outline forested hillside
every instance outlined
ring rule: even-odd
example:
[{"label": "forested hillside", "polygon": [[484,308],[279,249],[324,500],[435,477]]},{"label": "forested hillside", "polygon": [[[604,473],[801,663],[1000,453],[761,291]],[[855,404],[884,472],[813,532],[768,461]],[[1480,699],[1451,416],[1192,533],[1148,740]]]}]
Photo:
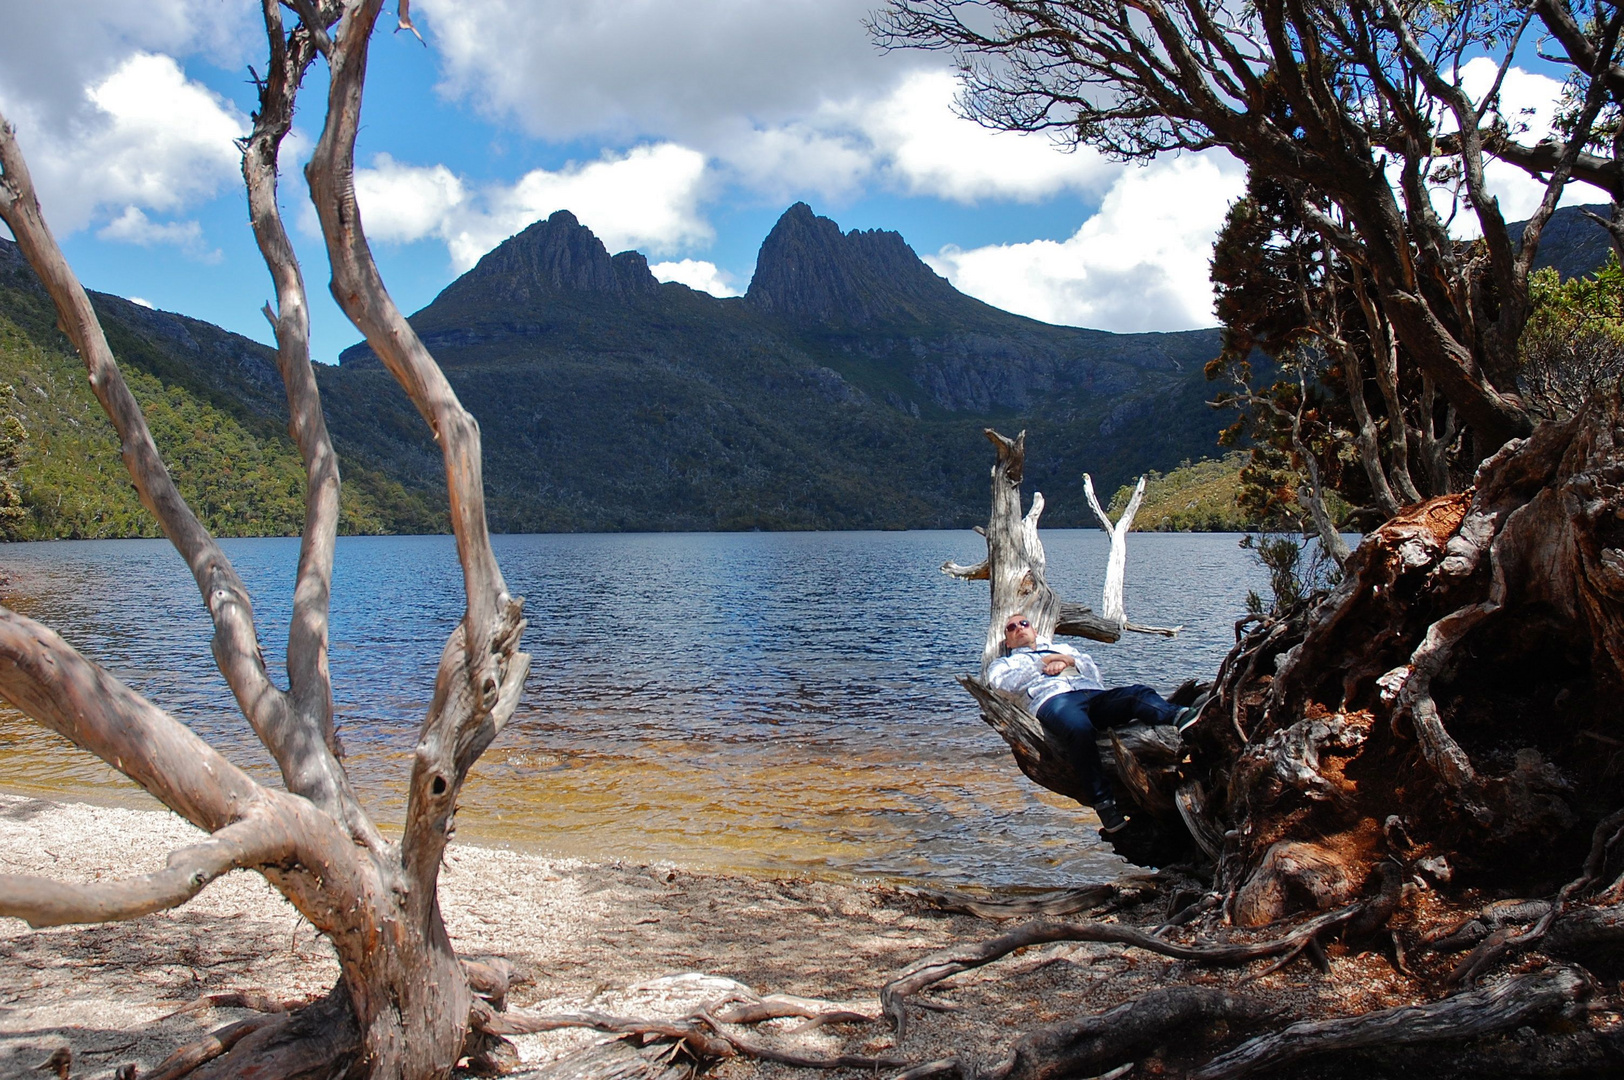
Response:
[{"label": "forested hillside", "polygon": [[[133,391],[144,408],[153,436],[183,494],[209,529],[222,536],[296,535],[303,521],[303,468],[285,430],[285,409],[271,351],[209,324],[146,310],[119,298],[91,294]],[[15,388],[10,412],[21,425],[15,482],[24,512],[3,523],[8,539],[91,538],[159,535],[156,522],[139,503],[120,457],[117,440],[86,380],[83,364],[56,328],[54,310],[12,244],[0,240],[0,384]],[[344,529],[354,533],[436,531],[441,518],[424,491],[410,492],[397,481],[352,457],[345,462]]]}]

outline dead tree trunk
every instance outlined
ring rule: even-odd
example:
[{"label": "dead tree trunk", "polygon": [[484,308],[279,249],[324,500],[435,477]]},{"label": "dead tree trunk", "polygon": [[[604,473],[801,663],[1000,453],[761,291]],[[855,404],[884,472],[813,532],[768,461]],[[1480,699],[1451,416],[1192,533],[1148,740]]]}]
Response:
[{"label": "dead tree trunk", "polygon": [[[346,1075],[387,1078],[444,1077],[481,1043],[474,1022],[492,1013],[477,997],[447,937],[437,904],[437,875],[464,779],[514,711],[530,662],[520,649],[521,601],[510,596],[490,548],[484,515],[479,430],[383,287],[362,232],[351,179],[368,45],[382,0],[296,4],[300,24],[285,32],[276,0],[262,5],[271,55],[244,161],[253,228],[278,292],[271,318],[290,407],[290,429],[307,468],[307,507],[288,645],[288,687],[275,686],[266,669],[247,592],[225,555],[176,491],[82,290],[43,220],[11,127],[0,117],[0,214],[57,305],[61,324],[84,359],[93,389],[117,431],[136,490],[191,569],[214,624],[213,653],[246,718],[280,767],[285,792],[258,785],[191,732],[35,622],[0,608],[0,694],[27,714],[120,770],[209,836],[171,856],[167,869],[132,880],[81,886],[21,877],[0,877],[0,912],[40,926],[125,919],[183,904],[217,877],[237,867],[257,870],[330,940],[338,956],[342,980],[325,1001],[214,1040],[176,1066],[193,1077]],[[385,840],[360,805],[338,757],[327,663],[328,607],[340,481],[309,358],[304,284],[276,209],[276,152],[291,120],[295,90],[318,52],[332,67],[326,125],[307,173],[333,266],[333,294],[419,408],[442,448],[468,608],[443,649],[432,702],[414,753],[404,834],[398,845]]]},{"label": "dead tree trunk", "polygon": [[[946,563],[942,572],[966,580],[989,580],[991,612],[979,675],[959,680],[980,706],[980,716],[1006,741],[1021,772],[1040,786],[1087,804],[1092,798],[1075,774],[1065,747],[1018,701],[996,691],[984,682],[987,668],[1003,651],[1003,627],[1010,615],[1023,614],[1032,620],[1040,641],[1061,633],[1111,643],[1127,631],[1173,635],[1179,628],[1139,627],[1127,621],[1123,601],[1126,535],[1143,491],[1143,480],[1122,519],[1112,524],[1087,483],[1091,505],[1112,540],[1104,596],[1104,618],[1082,605],[1061,600],[1046,582],[1046,558],[1036,526],[1045,504],[1041,493],[1034,493],[1029,511],[1021,514],[1021,486],[1024,474],[1024,430],[1012,440],[988,428],[985,433],[998,454],[992,473],[990,521],[985,531],[988,559],[974,566]],[[1102,758],[1115,777],[1119,804],[1146,810],[1110,841],[1119,851],[1153,864],[1183,853],[1187,842],[1173,796],[1173,765],[1178,759],[1179,736],[1172,727],[1151,729],[1136,725],[1099,741]],[[1194,694],[1194,687],[1185,687],[1177,702],[1186,705]]]},{"label": "dead tree trunk", "polygon": [[1023,516],[1021,509],[1021,487],[1024,475],[1024,430],[1012,440],[988,428],[984,433],[996,450],[997,458],[992,473],[990,520],[986,530],[979,530],[987,541],[988,557],[982,562],[968,567],[950,561],[942,566],[943,573],[965,580],[989,580],[991,596],[991,613],[980,668],[982,674],[1003,649],[1003,624],[1012,615],[1019,613],[1031,619],[1040,640],[1047,640],[1057,633],[1113,643],[1120,638],[1121,628],[1115,621],[1100,618],[1085,606],[1060,600],[1046,581],[1046,557],[1036,529],[1045,504],[1041,493],[1034,493],[1030,508]]}]

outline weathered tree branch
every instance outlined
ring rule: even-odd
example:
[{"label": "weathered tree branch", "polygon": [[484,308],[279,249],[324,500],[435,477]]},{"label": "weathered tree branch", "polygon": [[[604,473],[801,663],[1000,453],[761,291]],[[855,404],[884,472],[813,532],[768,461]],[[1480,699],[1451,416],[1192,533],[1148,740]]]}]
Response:
[{"label": "weathered tree branch", "polygon": [[211,832],[228,826],[270,794],[190,730],[148,702],[108,672],[84,658],[47,627],[0,606],[0,695],[42,724],[116,768],[190,823]]},{"label": "weathered tree branch", "polygon": [[80,923],[102,923],[125,920],[183,905],[214,880],[232,870],[257,867],[286,860],[295,848],[285,822],[268,815],[252,815],[221,829],[202,842],[172,852],[164,869],[138,877],[87,884],[74,884],[20,875],[0,875],[0,916],[22,918],[35,928]]},{"label": "weathered tree branch", "polygon": [[430,425],[444,454],[452,523],[464,576],[467,611],[443,651],[433,700],[414,755],[402,849],[404,870],[413,887],[408,902],[415,919],[434,920],[434,883],[452,824],[457,797],[469,769],[511,716],[528,671],[529,657],[516,649],[523,626],[520,601],[510,597],[490,545],[485,515],[479,428],[384,287],[361,225],[353,180],[355,147],[370,38],[382,0],[353,0],[346,9],[329,57],[330,75],[327,120],[306,172],[332,265],[332,294]]},{"label": "weathered tree branch", "polygon": [[1276,1068],[1310,1055],[1378,1046],[1403,1046],[1449,1039],[1467,1039],[1513,1029],[1578,1004],[1591,996],[1591,983],[1573,968],[1558,967],[1514,978],[1487,989],[1459,994],[1432,1004],[1394,1008],[1334,1020],[1301,1022],[1254,1039],[1221,1056],[1194,1073],[1193,1080],[1232,1080],[1259,1070]]},{"label": "weathered tree branch", "polygon": [[[253,130],[243,144],[242,166],[253,232],[276,289],[276,308],[265,307],[277,339],[277,360],[289,404],[289,430],[306,468],[306,508],[288,638],[289,726],[299,734],[286,741],[284,771],[320,773],[324,785],[336,791],[345,823],[357,840],[378,851],[385,843],[362,808],[338,760],[328,659],[329,616],[333,554],[340,510],[340,478],[337,458],[328,433],[310,359],[308,301],[302,273],[284,227],[276,198],[279,149],[292,123],[295,91],[316,54],[316,35],[337,18],[337,4],[328,1],[322,14],[306,13],[317,21],[303,23],[285,37],[277,0],[264,0],[262,5],[270,56]],[[295,779],[289,790],[302,790]]]},{"label": "weathered tree branch", "polygon": [[86,365],[91,386],[119,436],[124,460],[140,497],[190,567],[214,624],[213,653],[243,712],[282,769],[287,789],[312,800],[340,820],[351,819],[354,796],[347,797],[347,783],[320,735],[296,715],[288,696],[271,682],[258,641],[249,593],[223,552],[180,495],[153,442],[142,411],[125,383],[88,298],[42,218],[26,164],[8,122],[0,115],[0,213],[58,309],[61,325]]},{"label": "weathered tree branch", "polygon": [[1146,477],[1140,478],[1128,503],[1118,521],[1114,525],[1096,495],[1091,475],[1084,473],[1085,496],[1099,523],[1110,539],[1110,548],[1102,601],[1102,615],[1108,622],[1113,621],[1124,630],[1170,637],[1176,636],[1183,627],[1156,627],[1131,624],[1126,617],[1124,596],[1127,537],[1146,490]]}]

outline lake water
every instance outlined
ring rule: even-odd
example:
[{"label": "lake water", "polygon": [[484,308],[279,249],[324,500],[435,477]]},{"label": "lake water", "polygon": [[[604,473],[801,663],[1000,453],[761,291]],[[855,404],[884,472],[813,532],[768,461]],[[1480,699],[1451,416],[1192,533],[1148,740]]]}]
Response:
[{"label": "lake water", "polygon": [[[986,583],[952,581],[937,570],[943,561],[978,562],[985,542],[968,532],[496,536],[494,546],[512,591],[528,597],[526,648],[535,658],[525,697],[509,728],[477,767],[463,798],[458,833],[465,839],[599,859],[676,862],[691,867],[871,876],[955,885],[1059,887],[1112,878],[1125,866],[1098,843],[1085,810],[1028,782],[953,676],[975,669],[988,615]],[[82,541],[0,546],[5,604],[47,624],[267,782],[277,774],[240,715],[208,652],[210,626],[185,566],[164,541]],[[341,538],[335,568],[331,664],[345,762],[370,808],[384,822],[400,821],[409,750],[429,698],[439,651],[463,604],[451,537]],[[1130,539],[1126,608],[1135,622],[1186,627],[1176,639],[1137,635],[1092,649],[1109,685],[1143,681],[1167,691],[1187,676],[1210,677],[1230,646],[1248,588],[1265,589],[1265,577],[1230,534],[1134,534]],[[119,775],[0,703],[0,787],[140,806],[151,800]],[[253,594],[266,654],[275,665],[284,651],[298,541],[270,539],[222,542]],[[1099,530],[1045,532],[1051,581],[1062,594],[1098,606],[1109,541]]]}]

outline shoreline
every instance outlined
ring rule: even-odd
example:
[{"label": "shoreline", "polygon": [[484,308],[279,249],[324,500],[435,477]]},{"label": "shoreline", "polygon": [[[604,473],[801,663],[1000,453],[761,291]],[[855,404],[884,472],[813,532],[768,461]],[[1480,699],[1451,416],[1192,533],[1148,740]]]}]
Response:
[{"label": "shoreline", "polygon": [[[441,872],[440,897],[448,931],[460,955],[505,957],[517,970],[509,1000],[515,1009],[544,1013],[587,1011],[672,1021],[731,994],[790,994],[871,1018],[804,1029],[799,1017],[768,1021],[747,1030],[756,1041],[805,1056],[884,1055],[922,1063],[962,1054],[977,1070],[999,1061],[1023,1032],[1103,1011],[1169,986],[1203,986],[1244,995],[1272,1014],[1320,1019],[1415,1004],[1431,996],[1380,953],[1327,944],[1323,972],[1304,960],[1277,970],[1206,965],[1102,943],[1074,942],[1031,946],[994,963],[955,974],[912,1000],[904,1043],[880,1017],[878,989],[901,970],[934,953],[988,941],[1025,923],[948,912],[916,892],[870,883],[710,873],[672,866],[550,858],[454,842]],[[0,1080],[38,1080],[47,1058],[68,1047],[74,1080],[110,1080],[127,1063],[147,1074],[174,1050],[255,1012],[195,1004],[209,994],[251,993],[295,1005],[327,993],[339,970],[327,943],[259,875],[239,870],[220,879],[181,908],[117,924],[32,930],[19,920],[0,918]],[[86,881],[146,872],[199,832],[168,811],[111,808],[0,793],[0,859],[5,872]],[[1169,897],[1143,878],[1071,917],[1150,927],[1166,920]],[[522,1075],[608,1037],[580,1028],[514,1038]],[[1454,1060],[1446,1043],[1428,1058],[1440,1079],[1476,1075],[1474,1061],[1517,1060],[1518,1035],[1508,1031]],[[808,1080],[808,1069],[733,1057],[705,1070],[719,1080]],[[1222,1024],[1210,1033],[1155,1049],[1143,1062],[1148,1077],[1223,1036]],[[1580,1030],[1559,1039],[1576,1062],[1595,1057],[1596,1033]],[[1402,1054],[1385,1068],[1378,1050],[1369,1079],[1408,1076]],[[844,1069],[825,1074],[844,1080],[874,1079],[868,1071]],[[1616,1032],[1617,1017],[1596,1017],[1593,1024]],[[1321,1075],[1311,1061],[1289,1075]]]},{"label": "shoreline", "polygon": [[[439,889],[446,923],[460,955],[508,958],[524,977],[511,996],[515,1007],[546,1011],[598,1010],[627,1014],[677,1017],[741,984],[763,994],[789,993],[832,1001],[858,1012],[877,1012],[876,992],[886,974],[985,925],[972,917],[944,914],[890,884],[683,869],[679,867],[553,857],[457,842],[448,851]],[[238,871],[223,877],[181,908],[115,924],[33,930],[18,919],[0,921],[0,1077],[38,1077],[37,1067],[61,1045],[73,1050],[75,1077],[110,1077],[118,1066],[133,1062],[146,1073],[176,1048],[250,1012],[210,1007],[191,1015],[171,1015],[206,994],[257,991],[279,1000],[301,1000],[325,994],[339,973],[328,944],[257,873]],[[83,881],[147,872],[199,832],[169,811],[58,801],[0,791],[0,858],[6,872]],[[540,1064],[604,1037],[577,1029],[517,1038],[525,1065]],[[804,1053],[838,1052],[847,1035],[824,1029],[797,1038]],[[724,1068],[762,1076],[773,1067],[733,1061]]]}]

